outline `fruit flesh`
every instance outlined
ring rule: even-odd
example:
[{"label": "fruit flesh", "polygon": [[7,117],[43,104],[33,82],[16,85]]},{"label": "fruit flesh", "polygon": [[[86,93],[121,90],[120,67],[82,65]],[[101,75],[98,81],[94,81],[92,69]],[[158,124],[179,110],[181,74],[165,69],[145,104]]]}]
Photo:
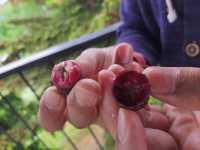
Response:
[{"label": "fruit flesh", "polygon": [[52,71],[51,78],[53,85],[55,85],[57,87],[58,91],[64,94],[68,94],[69,92],[76,83],[81,78],[81,74],[80,67],[79,68],[78,64],[71,60],[67,60],[67,61],[62,62],[54,66],[53,70]]},{"label": "fruit flesh", "polygon": [[[149,98],[150,92],[150,85],[147,78],[142,74],[135,71],[122,71],[116,78],[114,82],[113,89],[113,94],[121,107],[127,108],[136,111],[144,107],[147,103]],[[71,60],[68,60],[55,65],[52,71],[51,80],[52,78],[52,83],[57,87],[58,91],[62,93],[63,94],[68,94],[73,87],[76,83],[81,77],[81,71],[79,66],[75,62]]]},{"label": "fruit flesh", "polygon": [[124,71],[118,75],[114,81],[113,90],[113,94],[115,97],[120,106],[126,108],[136,111],[144,107],[147,103],[149,98],[150,92],[150,85],[147,78],[142,74],[135,71]]}]

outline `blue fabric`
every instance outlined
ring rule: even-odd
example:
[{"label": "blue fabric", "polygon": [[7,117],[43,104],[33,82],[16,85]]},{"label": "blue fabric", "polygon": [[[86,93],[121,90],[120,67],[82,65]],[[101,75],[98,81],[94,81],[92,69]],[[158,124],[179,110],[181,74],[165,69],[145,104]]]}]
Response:
[{"label": "blue fabric", "polygon": [[200,55],[193,58],[186,55],[185,50],[185,46],[195,40],[200,46],[200,0],[172,0],[174,8],[175,8],[178,15],[177,19],[174,23],[170,23],[167,19],[167,6],[164,0],[121,0],[121,7],[120,11],[122,24],[119,28],[118,33],[118,42],[126,42],[130,43],[133,47],[135,51],[141,52],[144,56],[152,65],[171,66],[189,66],[200,67]]}]

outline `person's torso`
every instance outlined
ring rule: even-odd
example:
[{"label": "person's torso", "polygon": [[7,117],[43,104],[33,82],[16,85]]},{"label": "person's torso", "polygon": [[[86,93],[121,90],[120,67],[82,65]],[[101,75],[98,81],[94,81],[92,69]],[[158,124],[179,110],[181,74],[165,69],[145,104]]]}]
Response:
[{"label": "person's torso", "polygon": [[[145,25],[152,35],[159,39],[161,44],[161,51],[159,64],[163,66],[187,66],[200,67],[200,0],[138,0],[138,5],[140,9],[141,14],[145,23]],[[174,22],[170,22],[167,16],[169,12],[169,5],[167,5],[167,1],[172,3],[174,8],[176,12],[177,18]],[[159,28],[160,32],[159,35],[154,33],[154,31]]]}]

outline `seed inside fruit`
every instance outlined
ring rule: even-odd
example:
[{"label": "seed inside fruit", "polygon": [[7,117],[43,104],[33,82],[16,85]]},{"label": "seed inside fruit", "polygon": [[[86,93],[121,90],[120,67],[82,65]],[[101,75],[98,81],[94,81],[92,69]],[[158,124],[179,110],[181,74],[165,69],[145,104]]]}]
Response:
[{"label": "seed inside fruit", "polygon": [[120,106],[126,108],[136,111],[144,107],[147,103],[149,98],[150,92],[150,85],[148,80],[145,75],[142,74],[135,71],[124,71],[118,75],[114,81],[113,90],[113,94],[115,97]]}]

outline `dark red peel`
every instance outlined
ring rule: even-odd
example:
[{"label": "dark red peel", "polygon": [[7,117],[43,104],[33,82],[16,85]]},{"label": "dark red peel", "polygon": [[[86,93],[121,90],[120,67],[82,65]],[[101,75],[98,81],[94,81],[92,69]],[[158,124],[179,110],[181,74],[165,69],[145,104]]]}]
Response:
[{"label": "dark red peel", "polygon": [[136,111],[144,107],[148,102],[149,97],[150,93],[150,85],[148,80],[145,75],[142,74],[135,71],[124,71],[118,75],[114,81],[113,90],[113,94],[115,97],[120,106],[126,108]]},{"label": "dark red peel", "polygon": [[147,59],[146,61],[143,56],[139,53],[138,52],[134,52],[132,60],[136,62],[142,66],[144,68],[148,68],[146,67],[150,66],[150,64]]},{"label": "dark red peel", "polygon": [[66,60],[68,61],[65,61],[55,65],[52,71],[51,78],[53,85],[55,85],[57,87],[58,91],[64,94],[68,94],[69,92],[76,83],[81,78],[81,74],[80,67],[79,68],[78,64],[71,60]]}]

